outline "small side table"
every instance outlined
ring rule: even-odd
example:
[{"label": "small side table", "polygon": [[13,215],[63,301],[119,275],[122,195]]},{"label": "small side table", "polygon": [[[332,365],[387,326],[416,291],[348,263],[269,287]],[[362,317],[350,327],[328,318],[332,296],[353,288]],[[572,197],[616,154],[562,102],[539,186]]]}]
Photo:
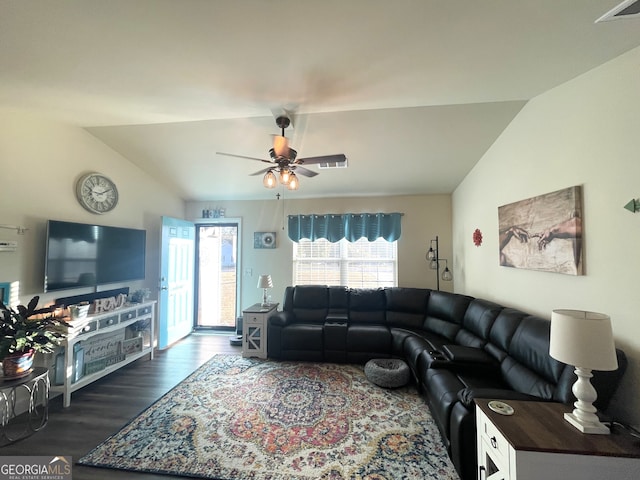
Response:
[{"label": "small side table", "polygon": [[248,308],[243,311],[243,332],[242,353],[244,357],[255,357],[267,359],[267,326],[268,318],[277,312],[278,303],[273,303],[263,307],[259,302]]},{"label": "small side table", "polygon": [[[11,380],[0,377],[0,446],[8,445],[28,436],[44,428],[48,420],[48,404],[50,384],[47,368],[35,367],[29,375],[15,380]],[[24,403],[28,407],[27,411],[19,413],[16,409],[17,405]]]},{"label": "small side table", "polygon": [[478,456],[478,478],[482,480],[504,479],[509,480],[559,479],[568,480],[593,480],[597,479],[636,480],[640,471],[640,441],[627,433],[615,429],[610,435],[584,434],[564,420],[563,414],[572,408],[559,403],[505,400],[514,410],[513,415],[502,415],[491,410],[488,406],[489,400],[476,399],[477,440]]}]

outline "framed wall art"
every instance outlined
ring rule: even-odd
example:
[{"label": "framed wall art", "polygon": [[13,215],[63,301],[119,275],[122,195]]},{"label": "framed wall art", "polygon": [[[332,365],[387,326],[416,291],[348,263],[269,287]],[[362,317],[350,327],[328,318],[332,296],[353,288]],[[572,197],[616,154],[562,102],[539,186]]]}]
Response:
[{"label": "framed wall art", "polygon": [[274,249],[276,246],[276,232],[254,232],[254,249]]},{"label": "framed wall art", "polygon": [[579,185],[498,207],[500,246],[499,244],[500,265],[509,267],[576,275],[583,275],[583,237],[582,190]]}]

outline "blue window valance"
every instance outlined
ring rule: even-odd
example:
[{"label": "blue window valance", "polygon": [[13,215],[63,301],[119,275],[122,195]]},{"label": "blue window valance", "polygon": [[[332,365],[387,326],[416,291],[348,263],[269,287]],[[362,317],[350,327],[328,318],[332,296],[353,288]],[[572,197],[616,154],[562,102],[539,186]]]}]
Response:
[{"label": "blue window valance", "polygon": [[348,213],[346,214],[333,214],[319,215],[315,214],[305,215],[289,215],[288,220],[288,237],[295,242],[305,238],[312,241],[323,238],[333,243],[337,242],[344,238],[351,242],[357,241],[365,236],[369,241],[373,241],[380,237],[391,242],[400,238],[401,232],[401,213]]}]

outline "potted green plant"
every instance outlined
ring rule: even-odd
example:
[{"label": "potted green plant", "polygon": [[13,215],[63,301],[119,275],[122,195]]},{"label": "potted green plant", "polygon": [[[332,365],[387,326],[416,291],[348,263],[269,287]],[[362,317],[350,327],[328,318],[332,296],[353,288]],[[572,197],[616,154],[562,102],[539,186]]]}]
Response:
[{"label": "potted green plant", "polygon": [[27,306],[18,305],[15,309],[7,306],[0,300],[0,354],[5,378],[17,378],[30,373],[35,352],[50,353],[66,335],[61,326],[71,326],[61,319],[54,316],[53,307],[37,308],[39,296],[34,296]]}]

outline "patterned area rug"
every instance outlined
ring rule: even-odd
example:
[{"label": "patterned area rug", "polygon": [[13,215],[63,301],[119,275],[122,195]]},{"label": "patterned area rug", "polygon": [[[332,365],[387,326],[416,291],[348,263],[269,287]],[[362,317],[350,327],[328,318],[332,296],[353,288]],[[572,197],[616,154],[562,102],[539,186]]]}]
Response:
[{"label": "patterned area rug", "polygon": [[78,461],[81,465],[223,480],[341,480],[458,479],[455,470],[448,457],[427,407],[412,386],[388,391],[367,382],[361,366],[248,359],[234,355],[217,355],[114,435]]}]

